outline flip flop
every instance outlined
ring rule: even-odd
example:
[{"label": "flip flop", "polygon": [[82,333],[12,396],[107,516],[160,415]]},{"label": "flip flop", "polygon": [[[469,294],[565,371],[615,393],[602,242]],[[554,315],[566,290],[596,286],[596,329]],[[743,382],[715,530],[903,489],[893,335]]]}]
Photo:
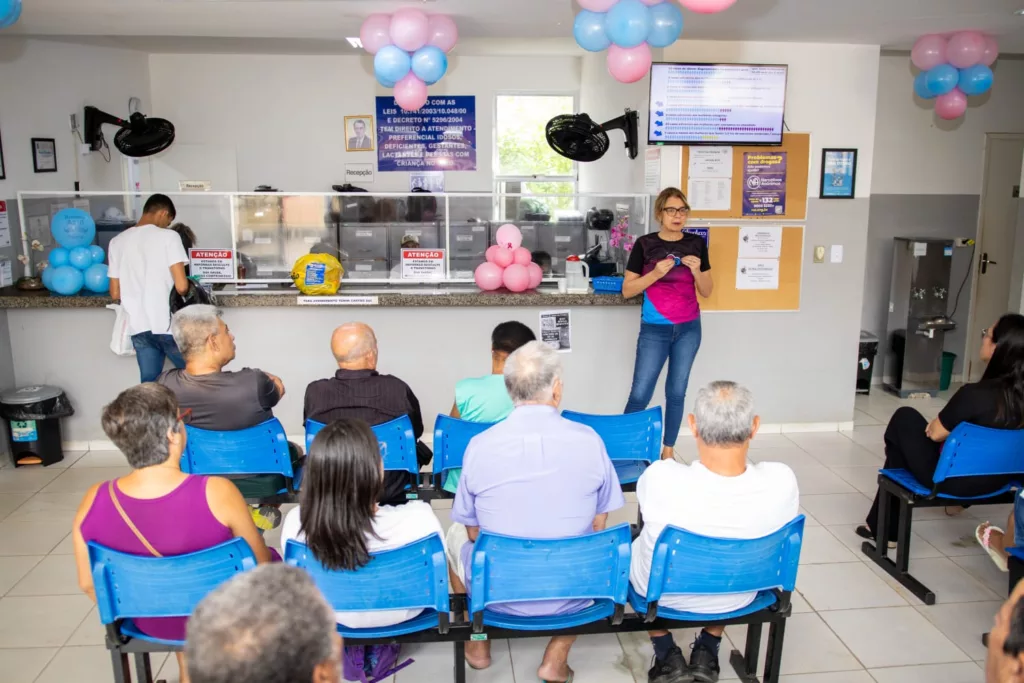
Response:
[{"label": "flip flop", "polygon": [[548,681],[541,679],[541,683],[573,683],[574,675],[574,671],[570,670],[569,676],[564,682],[560,681]]},{"label": "flip flop", "polygon": [[986,552],[1000,571],[1004,572],[1008,572],[1007,560],[1000,555],[996,549],[991,546],[991,533],[993,530],[1003,534],[1003,530],[993,526],[985,526],[987,522],[976,527],[975,538],[979,544]]}]

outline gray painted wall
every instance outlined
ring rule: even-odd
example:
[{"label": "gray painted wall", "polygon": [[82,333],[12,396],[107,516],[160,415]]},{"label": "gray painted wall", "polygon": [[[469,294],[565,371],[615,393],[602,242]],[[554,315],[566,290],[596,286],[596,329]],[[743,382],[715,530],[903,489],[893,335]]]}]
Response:
[{"label": "gray painted wall", "polygon": [[[0,393],[15,387],[15,377],[8,322],[7,312],[0,309]],[[0,428],[0,467],[13,465],[8,444],[8,438],[6,422],[1,420],[2,424]]]},{"label": "gray painted wall", "polygon": [[[876,195],[870,197],[870,216],[868,225],[867,256],[863,286],[862,329],[877,335],[882,341],[880,346],[888,343],[885,337],[889,302],[894,236],[914,236],[940,238],[976,237],[980,197],[976,195]],[[958,329],[946,335],[944,349],[958,355],[953,372],[958,373],[962,371],[972,284],[969,277],[960,296],[956,317]],[[970,248],[961,248],[954,251],[951,279],[950,312],[952,312],[956,294],[972,261]],[[875,372],[874,382],[880,381],[879,373]],[[880,361],[885,353],[879,353]]]}]

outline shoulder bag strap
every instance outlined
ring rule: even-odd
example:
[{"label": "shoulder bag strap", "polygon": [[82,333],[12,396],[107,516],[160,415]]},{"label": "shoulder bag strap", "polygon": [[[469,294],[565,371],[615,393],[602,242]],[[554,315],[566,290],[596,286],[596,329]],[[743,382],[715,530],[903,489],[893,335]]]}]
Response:
[{"label": "shoulder bag strap", "polygon": [[114,506],[123,520],[136,537],[153,556],[158,557],[164,556],[156,550],[143,535],[128,516],[118,500],[115,491],[115,483],[113,479],[108,482],[109,495]]}]

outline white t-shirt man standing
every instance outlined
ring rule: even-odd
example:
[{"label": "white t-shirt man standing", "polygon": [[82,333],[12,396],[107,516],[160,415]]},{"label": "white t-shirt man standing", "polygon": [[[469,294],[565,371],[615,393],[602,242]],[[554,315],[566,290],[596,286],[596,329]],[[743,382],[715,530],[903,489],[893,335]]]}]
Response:
[{"label": "white t-shirt man standing", "polygon": [[119,301],[128,317],[129,330],[139,366],[141,383],[155,381],[163,370],[165,359],[169,358],[176,367],[183,368],[185,364],[169,332],[170,324],[169,298],[172,287],[180,294],[188,293],[189,284],[184,270],[188,260],[178,233],[167,229],[176,218],[176,210],[170,198],[156,193],[147,200],[138,224],[113,238],[109,246],[110,297]]}]

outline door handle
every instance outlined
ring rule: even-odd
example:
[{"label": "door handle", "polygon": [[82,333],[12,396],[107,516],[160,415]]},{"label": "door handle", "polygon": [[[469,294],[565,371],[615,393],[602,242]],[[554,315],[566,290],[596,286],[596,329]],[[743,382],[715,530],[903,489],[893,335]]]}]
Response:
[{"label": "door handle", "polygon": [[998,263],[994,261],[989,259],[987,253],[983,253],[980,264],[981,270],[980,269],[981,274],[986,274],[989,265],[998,265]]}]

